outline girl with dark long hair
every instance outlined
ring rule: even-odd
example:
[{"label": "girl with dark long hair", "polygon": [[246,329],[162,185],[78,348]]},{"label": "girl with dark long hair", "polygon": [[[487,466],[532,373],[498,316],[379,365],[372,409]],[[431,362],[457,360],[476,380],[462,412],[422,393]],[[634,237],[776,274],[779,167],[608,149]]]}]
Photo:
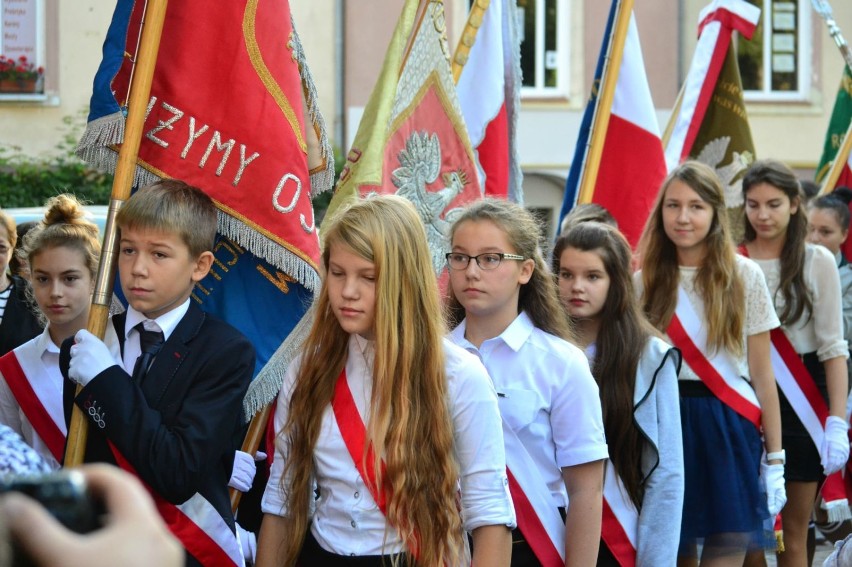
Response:
[{"label": "girl with dark long hair", "polygon": [[848,381],[846,362],[848,348],[843,332],[839,276],[833,255],[823,247],[807,243],[807,220],[799,181],[788,167],[776,160],[760,160],[751,166],[742,180],[745,200],[745,234],[743,251],[758,264],[765,276],[782,329],[772,335],[772,343],[779,356],[774,358],[774,374],[778,382],[784,448],[787,457],[786,482],[788,501],[782,513],[786,551],[777,557],[780,567],[798,566],[806,563],[808,525],[820,480],[843,467],[849,455],[848,426],[845,415]]},{"label": "girl with dark long hair", "polygon": [[[662,340],[643,316],[636,300],[631,269],[631,250],[625,238],[615,228],[596,222],[582,222],[571,228],[557,240],[553,253],[553,268],[557,276],[562,303],[575,328],[579,344],[585,348],[601,397],[604,425],[610,453],[604,486],[604,497],[618,524],[604,523],[598,566],[615,567],[623,564],[624,553],[638,566],[674,565],[676,561],[683,501],[683,457],[677,376],[681,363],[680,353]],[[624,546],[618,537],[619,529],[629,536],[630,547]]]}]

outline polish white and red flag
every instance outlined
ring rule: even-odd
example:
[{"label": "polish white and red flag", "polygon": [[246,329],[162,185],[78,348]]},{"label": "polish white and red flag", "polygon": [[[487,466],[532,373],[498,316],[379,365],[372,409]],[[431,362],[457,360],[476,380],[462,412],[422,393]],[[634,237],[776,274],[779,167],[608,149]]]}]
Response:
[{"label": "polish white and red flag", "polygon": [[[517,148],[516,132],[521,82],[520,51],[520,34],[517,28],[517,8],[515,0],[490,0],[457,83],[457,94],[474,152],[480,183],[487,196],[505,198],[523,203],[522,177]],[[472,10],[472,17],[480,17]]]},{"label": "polish white and red flag", "polygon": [[[605,61],[612,59],[611,46],[615,44],[611,39],[618,4],[614,1],[595,76],[595,85],[584,118],[568,178],[560,221],[578,203],[596,203],[606,208],[617,221],[620,229],[634,247],[637,243],[660,186],[666,175],[666,166],[659,128],[648,82],[635,18],[631,10],[619,69],[605,69]],[[603,73],[618,72],[608,124],[603,126],[595,116],[601,110],[597,107],[601,100],[597,92],[604,80]],[[605,137],[596,178],[589,189],[581,190],[589,149],[594,146],[592,138],[603,133]]]}]

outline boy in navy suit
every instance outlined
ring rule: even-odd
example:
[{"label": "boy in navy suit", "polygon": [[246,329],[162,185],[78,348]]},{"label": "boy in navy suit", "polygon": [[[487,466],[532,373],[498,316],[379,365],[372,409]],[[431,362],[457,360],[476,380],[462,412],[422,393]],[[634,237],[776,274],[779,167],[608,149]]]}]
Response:
[{"label": "boy in navy suit", "polygon": [[242,400],[251,379],[254,365],[254,348],[235,328],[203,312],[190,298],[194,285],[210,272],[218,216],[212,200],[198,189],[176,180],[166,180],[138,191],[127,200],[115,219],[120,231],[118,263],[122,289],[130,305],[126,313],[113,317],[103,342],[87,331],[79,331],[71,348],[67,376],[83,388],[73,401],[90,419],[85,461],[109,461],[134,472],[152,489],[161,514],[188,551],[188,564],[217,565],[242,564],[242,554],[236,539],[227,488],[236,450],[243,439]]}]

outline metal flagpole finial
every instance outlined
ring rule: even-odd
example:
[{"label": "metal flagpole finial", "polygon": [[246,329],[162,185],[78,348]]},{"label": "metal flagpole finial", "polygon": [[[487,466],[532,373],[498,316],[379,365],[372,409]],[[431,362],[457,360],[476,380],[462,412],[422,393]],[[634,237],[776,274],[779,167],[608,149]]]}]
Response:
[{"label": "metal flagpole finial", "polygon": [[833,16],[833,12],[828,0],[810,0],[814,9],[825,21],[830,35],[840,50],[847,65],[852,69],[852,51],[846,41],[838,25]]}]

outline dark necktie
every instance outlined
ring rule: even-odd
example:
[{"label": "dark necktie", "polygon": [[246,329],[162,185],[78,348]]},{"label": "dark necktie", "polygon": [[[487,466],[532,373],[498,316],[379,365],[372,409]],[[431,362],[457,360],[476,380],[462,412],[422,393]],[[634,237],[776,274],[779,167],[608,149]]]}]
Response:
[{"label": "dark necktie", "polygon": [[161,348],[164,341],[164,334],[160,331],[149,331],[144,328],[143,323],[139,323],[134,328],[140,333],[140,339],[141,353],[134,366],[133,374],[132,378],[137,384],[141,384],[153,359],[157,354]]}]

